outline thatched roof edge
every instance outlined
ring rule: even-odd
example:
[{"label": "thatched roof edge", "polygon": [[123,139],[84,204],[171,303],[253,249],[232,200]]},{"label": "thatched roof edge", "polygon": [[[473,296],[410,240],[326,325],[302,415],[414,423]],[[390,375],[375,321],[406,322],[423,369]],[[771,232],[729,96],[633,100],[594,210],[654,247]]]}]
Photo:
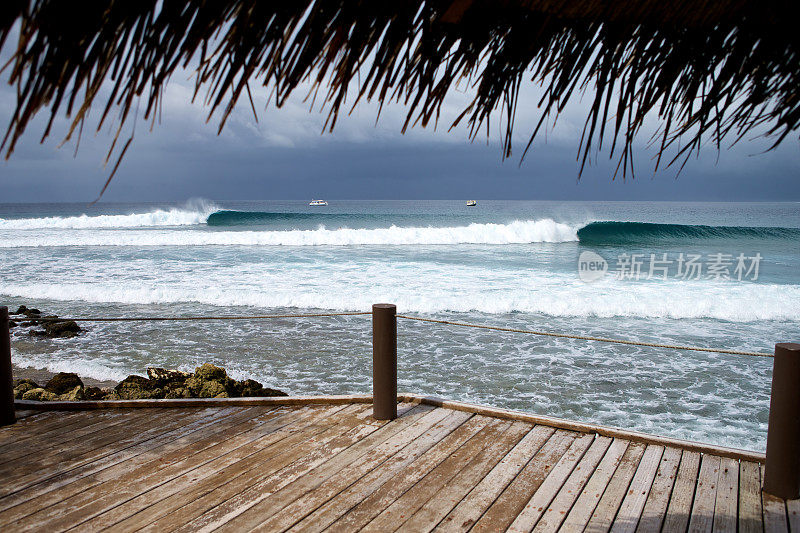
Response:
[{"label": "thatched roof edge", "polygon": [[[657,114],[661,126],[655,139],[659,156],[671,150],[672,161],[683,159],[705,143],[735,142],[754,129],[775,137],[775,146],[800,125],[800,45],[787,2],[722,1],[584,0],[408,0],[385,2],[358,0],[312,0],[293,2],[260,2],[256,0],[83,0],[79,5],[61,0],[7,0],[0,12],[0,46],[15,47],[7,73],[17,90],[17,106],[2,145],[8,158],[34,116],[46,109],[52,115],[42,139],[49,135],[53,117],[63,112],[72,120],[67,139],[80,130],[91,105],[103,105],[98,130],[113,111],[120,130],[140,101],[146,118],[155,119],[165,85],[176,69],[199,61],[196,90],[210,107],[210,116],[219,111],[221,128],[236,103],[257,81],[272,90],[278,106],[309,78],[329,109],[328,127],[332,129],[351,89],[357,89],[359,100],[400,101],[409,109],[405,127],[437,121],[445,95],[465,78],[475,82],[476,96],[455,122],[466,122],[475,137],[495,110],[504,115],[503,156],[510,156],[519,87],[529,79],[542,84],[546,93],[539,103],[541,119],[529,139],[532,143],[548,119],[556,117],[579,92],[588,89],[593,96],[580,146],[584,164],[592,148],[610,140],[609,154],[618,157],[623,176],[633,169],[632,144],[646,116]],[[20,23],[19,41],[12,44],[6,40],[15,21]],[[104,83],[112,88],[104,102],[95,101]],[[118,147],[115,138],[111,151],[123,155],[131,140]]]}]

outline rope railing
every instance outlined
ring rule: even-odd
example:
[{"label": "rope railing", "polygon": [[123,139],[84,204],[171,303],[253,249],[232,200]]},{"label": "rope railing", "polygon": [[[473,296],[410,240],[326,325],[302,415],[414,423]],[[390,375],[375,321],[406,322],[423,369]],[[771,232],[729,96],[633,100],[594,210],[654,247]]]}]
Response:
[{"label": "rope railing", "polygon": [[194,321],[217,320],[253,320],[287,318],[302,318],[325,317],[371,315],[371,312],[338,312],[333,313],[293,314],[251,315],[194,316],[176,317],[82,317],[78,318],[66,317],[31,317],[15,318],[15,315],[11,315],[10,319],[16,322],[63,322],[67,321],[82,322],[109,322],[162,321]]},{"label": "rope railing", "polygon": [[[692,346],[642,342],[622,339],[579,335],[537,330],[532,330],[494,326],[419,317],[397,314],[396,318],[432,323],[487,330],[517,333],[618,344],[690,351],[761,357],[775,357],[768,353],[721,349]],[[362,312],[343,312],[292,314],[196,316],[174,317],[80,317],[73,318],[67,317],[29,317],[15,318],[14,314],[9,318],[18,322],[60,322],[64,321],[85,322],[188,321],[257,320],[287,318],[303,318],[357,316],[372,315],[370,311]]]},{"label": "rope railing", "polygon": [[397,314],[397,318],[412,320],[416,321],[449,325],[487,330],[528,334],[561,338],[575,339],[620,344],[628,345],[706,352],[736,355],[742,355],[762,357],[774,357],[774,355],[766,353],[698,347],[693,346],[675,345],[656,343],[651,343],[610,338],[588,336],[532,330],[473,324],[443,320],[423,318]]}]

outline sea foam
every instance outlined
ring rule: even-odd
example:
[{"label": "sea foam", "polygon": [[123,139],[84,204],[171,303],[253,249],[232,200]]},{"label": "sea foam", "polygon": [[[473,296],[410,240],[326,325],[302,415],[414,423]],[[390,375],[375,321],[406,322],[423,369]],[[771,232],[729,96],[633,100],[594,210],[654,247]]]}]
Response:
[{"label": "sea foam", "polygon": [[[672,283],[633,283],[610,281],[589,286],[565,275],[554,275],[548,280],[535,280],[535,289],[507,280],[497,282],[491,298],[472,298],[478,289],[474,279],[486,279],[478,273],[473,279],[457,271],[448,276],[443,272],[422,282],[415,280],[413,275],[395,271],[392,277],[376,280],[368,269],[361,276],[325,270],[317,283],[300,276],[290,276],[286,279],[265,274],[259,280],[245,276],[236,283],[225,284],[223,275],[204,279],[165,280],[152,284],[137,283],[124,286],[108,282],[8,283],[1,289],[3,294],[18,298],[129,304],[166,304],[193,303],[212,306],[244,306],[265,309],[276,308],[323,309],[339,311],[362,311],[370,309],[373,302],[389,300],[404,312],[425,313],[464,313],[477,312],[492,315],[512,313],[530,313],[556,317],[623,317],[689,319],[707,318],[735,322],[750,322],[768,320],[800,320],[800,315],[790,303],[800,298],[800,286],[707,281]],[[296,290],[296,285],[305,282],[303,291]]]},{"label": "sea foam", "polygon": [[[393,225],[387,228],[361,229],[342,228],[330,229],[323,226],[312,230],[244,231],[190,231],[155,229],[148,230],[57,232],[40,232],[33,234],[10,233],[0,243],[0,247],[95,246],[195,246],[219,245],[262,246],[300,246],[399,245],[510,244],[536,243],[540,242],[553,243],[577,241],[577,227],[557,222],[551,219],[516,221],[507,224],[485,223],[475,223],[464,226],[446,227],[401,227]],[[177,214],[169,220],[174,222],[181,216]]]},{"label": "sea foam", "polygon": [[204,224],[210,215],[219,210],[217,206],[209,202],[201,200],[187,202],[184,207],[167,209],[157,209],[149,212],[118,215],[98,215],[92,216],[84,214],[79,216],[8,219],[0,219],[0,230],[71,229],[131,228],[144,227],[173,226],[182,226]]}]

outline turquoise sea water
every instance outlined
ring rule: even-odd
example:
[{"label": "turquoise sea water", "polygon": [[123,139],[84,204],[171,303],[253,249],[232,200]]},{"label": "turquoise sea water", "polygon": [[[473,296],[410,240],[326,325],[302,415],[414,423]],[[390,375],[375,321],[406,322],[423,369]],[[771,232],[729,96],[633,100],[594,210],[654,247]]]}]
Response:
[{"label": "turquoise sea water", "polygon": [[[79,204],[0,205],[0,301],[11,308],[22,303],[67,316],[233,314],[367,310],[373,302],[393,302],[401,313],[484,324],[656,342],[771,352],[775,342],[798,341],[800,330],[800,204],[523,202],[483,201],[469,209],[463,201],[329,201],[328,207],[309,207],[306,202],[215,202],[196,200],[181,204]],[[770,359],[615,345],[400,321],[399,326],[399,387],[403,390],[757,450],[764,450],[771,371]],[[250,377],[295,394],[369,392],[371,353],[368,316],[259,322],[91,324],[87,333],[75,339],[45,340],[15,334],[11,344],[16,365],[75,371],[101,379],[119,379],[153,365],[189,369],[206,360],[223,365],[237,378]],[[607,269],[591,280],[579,271],[579,259],[599,258]]]}]

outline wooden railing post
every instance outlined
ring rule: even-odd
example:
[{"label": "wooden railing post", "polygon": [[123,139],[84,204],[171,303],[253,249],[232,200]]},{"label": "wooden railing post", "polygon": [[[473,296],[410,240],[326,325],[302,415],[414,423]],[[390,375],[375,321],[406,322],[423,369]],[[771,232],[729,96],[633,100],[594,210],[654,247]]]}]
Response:
[{"label": "wooden railing post", "polygon": [[8,308],[4,306],[0,306],[0,425],[4,425],[13,424],[16,420],[14,408],[14,401],[13,382],[11,358],[10,345],[10,338],[9,317]]},{"label": "wooden railing post", "polygon": [[391,420],[397,418],[397,341],[396,306],[392,304],[373,304],[372,309],[373,331],[373,417],[378,420]]},{"label": "wooden railing post", "polygon": [[800,497],[800,344],[792,343],[776,343],[773,371],[767,440],[764,491],[775,496],[786,499],[794,499]]}]

